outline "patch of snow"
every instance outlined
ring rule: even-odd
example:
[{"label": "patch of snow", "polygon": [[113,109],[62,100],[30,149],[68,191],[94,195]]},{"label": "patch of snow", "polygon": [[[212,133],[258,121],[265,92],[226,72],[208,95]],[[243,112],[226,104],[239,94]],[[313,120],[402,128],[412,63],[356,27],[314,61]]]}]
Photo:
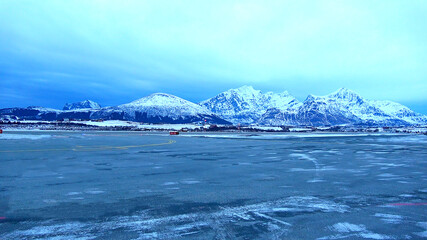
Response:
[{"label": "patch of snow", "polygon": [[346,222],[340,222],[342,223],[337,223],[332,226],[332,229],[335,231],[343,233],[354,232],[366,231],[366,227],[363,225],[359,225],[353,224]]},{"label": "patch of snow", "polygon": [[180,130],[184,128],[191,130],[197,129],[201,127],[200,125],[192,124],[145,124],[137,122],[128,121],[116,120],[107,120],[102,122],[84,121],[72,121],[72,123],[77,123],[94,126],[105,127],[134,127],[142,129],[153,130]]}]

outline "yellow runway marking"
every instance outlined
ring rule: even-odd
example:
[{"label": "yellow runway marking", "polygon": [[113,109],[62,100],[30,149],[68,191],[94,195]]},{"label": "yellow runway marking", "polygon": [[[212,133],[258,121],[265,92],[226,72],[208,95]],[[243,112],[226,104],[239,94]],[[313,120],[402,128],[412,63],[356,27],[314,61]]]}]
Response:
[{"label": "yellow runway marking", "polygon": [[159,146],[172,144],[177,142],[174,140],[168,140],[170,141],[164,143],[150,144],[139,145],[119,146],[84,146],[78,145],[73,148],[63,148],[41,149],[34,149],[12,150],[0,150],[0,152],[4,153],[23,152],[35,152],[56,151],[92,151],[113,150],[123,150],[131,148],[139,148],[155,146]]}]

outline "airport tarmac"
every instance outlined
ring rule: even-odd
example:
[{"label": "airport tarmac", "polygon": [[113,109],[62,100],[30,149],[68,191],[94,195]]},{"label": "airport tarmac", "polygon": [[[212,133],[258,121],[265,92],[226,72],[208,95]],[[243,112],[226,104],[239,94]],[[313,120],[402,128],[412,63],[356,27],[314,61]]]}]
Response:
[{"label": "airport tarmac", "polygon": [[83,132],[27,131],[4,133],[0,136],[0,239],[414,239],[427,238],[427,136],[417,135],[332,133],[285,133],[281,134],[243,133],[212,134],[204,133],[185,133],[172,137],[165,133],[117,132]]}]

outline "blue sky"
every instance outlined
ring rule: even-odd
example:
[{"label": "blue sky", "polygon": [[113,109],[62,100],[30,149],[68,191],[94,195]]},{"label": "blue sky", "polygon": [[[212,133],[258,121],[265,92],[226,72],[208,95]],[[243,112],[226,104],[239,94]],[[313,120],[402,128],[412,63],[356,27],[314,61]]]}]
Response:
[{"label": "blue sky", "polygon": [[260,90],[279,92],[287,90],[301,101],[309,94],[325,95],[341,87],[352,89],[368,99],[398,101],[419,112],[427,115],[427,1],[361,1],[184,1],[98,1],[0,0],[0,107],[37,105],[60,108],[67,102],[91,99],[104,106],[122,104],[155,92],[167,92],[197,103],[222,91],[244,85],[251,85]]}]

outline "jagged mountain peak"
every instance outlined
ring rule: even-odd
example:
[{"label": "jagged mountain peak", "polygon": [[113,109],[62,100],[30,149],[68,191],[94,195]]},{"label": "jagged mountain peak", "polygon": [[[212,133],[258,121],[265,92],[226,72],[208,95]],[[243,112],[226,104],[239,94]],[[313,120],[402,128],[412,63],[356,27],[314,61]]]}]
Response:
[{"label": "jagged mountain peak", "polygon": [[326,97],[322,96],[318,96],[311,94],[309,94],[306,98],[303,103],[307,103],[312,102],[318,100],[322,100]]},{"label": "jagged mountain peak", "polygon": [[72,103],[67,103],[64,105],[63,110],[67,110],[84,109],[100,109],[101,107],[99,104],[91,100],[84,100],[84,101]]},{"label": "jagged mountain peak", "polygon": [[255,90],[253,87],[253,86],[248,85],[244,85],[238,88],[232,89],[229,90],[231,90],[245,92],[249,91],[250,92],[254,92],[259,90]]},{"label": "jagged mountain peak", "polygon": [[275,93],[271,92],[263,93],[259,90],[255,89],[251,86],[246,85],[236,89],[231,89],[221,93],[214,97],[201,102],[200,105],[219,115],[225,119],[237,123],[252,123],[258,119],[264,112],[271,108],[275,108],[283,110],[288,110],[291,108],[297,108],[298,104],[300,104],[297,100],[286,91],[279,93]]},{"label": "jagged mountain peak", "polygon": [[355,92],[349,89],[345,88],[341,88],[336,91],[326,96],[332,98],[346,99],[348,100],[361,99],[361,96]]},{"label": "jagged mountain peak", "polygon": [[286,90],[281,93],[278,94],[281,95],[287,96],[292,95],[287,91]]},{"label": "jagged mountain peak", "polygon": [[320,97],[312,94],[309,94],[306,99],[306,100],[319,98]]},{"label": "jagged mountain peak", "polygon": [[311,94],[308,95],[304,102],[317,101],[336,101],[338,100],[348,102],[361,102],[364,100],[360,95],[353,91],[349,89],[345,88],[341,88],[327,95],[323,96],[319,96]]},{"label": "jagged mountain peak", "polygon": [[238,88],[228,90],[224,92],[222,92],[226,95],[230,95],[230,97],[234,96],[238,95],[237,96],[245,98],[255,98],[261,94],[263,93],[259,90],[255,90],[252,86],[246,85],[245,85]]},{"label": "jagged mountain peak", "polygon": [[353,93],[355,92],[347,88],[343,87],[342,87],[338,89],[334,92],[331,94],[340,93]]}]

